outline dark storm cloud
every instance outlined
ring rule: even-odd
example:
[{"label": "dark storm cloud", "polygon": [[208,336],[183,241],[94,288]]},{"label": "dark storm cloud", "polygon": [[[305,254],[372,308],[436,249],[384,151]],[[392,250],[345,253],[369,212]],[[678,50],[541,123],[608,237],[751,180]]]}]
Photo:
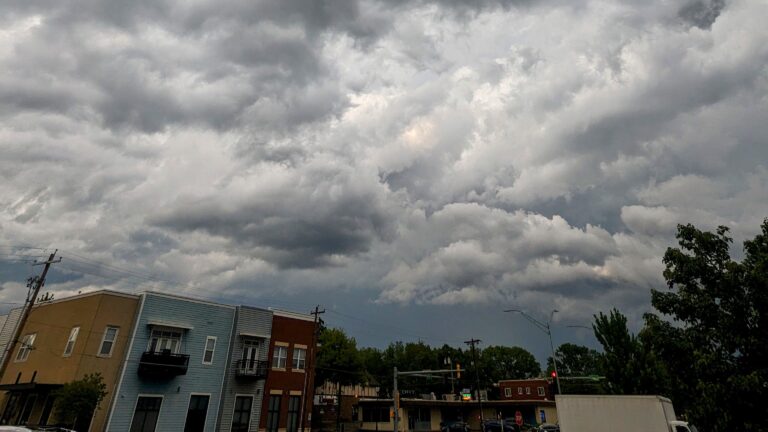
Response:
[{"label": "dark storm cloud", "polygon": [[696,0],[686,4],[680,11],[678,15],[686,21],[702,29],[709,29],[720,14],[726,4],[725,0]]},{"label": "dark storm cloud", "polygon": [[[676,223],[693,222],[707,228],[722,223],[733,227],[737,239],[748,237],[768,212],[768,142],[765,65],[768,58],[765,4],[741,0],[684,2],[442,1],[329,0],[72,2],[8,1],[0,11],[0,242],[52,246],[166,279],[139,285],[205,296],[212,290],[248,298],[268,291],[350,293],[378,302],[454,305],[510,302],[539,313],[556,305],[566,320],[588,319],[595,311],[617,306],[638,316],[648,307],[648,289],[663,287],[661,255],[672,242]],[[104,275],[63,280],[55,289],[65,292],[108,286],[125,289],[130,283]]]},{"label": "dark storm cloud", "polygon": [[[283,268],[307,268],[340,265],[350,258],[369,251],[376,240],[391,240],[394,234],[391,213],[386,207],[384,191],[380,186],[360,178],[346,168],[316,165],[302,170],[301,177],[295,177],[296,173],[283,171],[277,181],[265,176],[262,181],[277,183],[253,187],[232,195],[226,189],[215,192],[213,196],[194,199],[181,199],[168,210],[150,219],[154,225],[179,232],[200,231],[224,238],[253,255]],[[293,190],[283,190],[284,186]]]}]

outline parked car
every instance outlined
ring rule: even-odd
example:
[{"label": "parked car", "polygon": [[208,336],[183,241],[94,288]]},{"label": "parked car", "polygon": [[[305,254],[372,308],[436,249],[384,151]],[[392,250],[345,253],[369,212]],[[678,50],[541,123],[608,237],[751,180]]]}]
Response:
[{"label": "parked car", "polygon": [[447,422],[441,423],[441,432],[469,432],[469,427],[467,423],[462,421],[451,421]]},{"label": "parked car", "polygon": [[520,427],[513,421],[504,421],[503,430],[502,429],[501,422],[498,420],[486,420],[483,424],[483,432],[520,432]]},{"label": "parked car", "polygon": [[55,426],[0,426],[0,432],[76,432],[76,431],[69,429],[61,427]]}]

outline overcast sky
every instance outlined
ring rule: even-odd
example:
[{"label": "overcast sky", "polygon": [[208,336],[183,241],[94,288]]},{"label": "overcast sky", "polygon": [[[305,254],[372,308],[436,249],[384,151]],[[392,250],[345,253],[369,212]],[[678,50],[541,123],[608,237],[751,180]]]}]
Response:
[{"label": "overcast sky", "polygon": [[363,345],[383,345],[395,339],[455,344],[474,336],[486,343],[521,344],[543,358],[548,345],[525,320],[500,312],[513,306],[545,318],[556,307],[556,342],[596,343],[588,332],[564,327],[589,324],[594,313],[618,307],[636,323],[650,307],[650,288],[664,289],[661,254],[674,243],[675,224],[691,222],[708,230],[722,223],[732,227],[737,255],[743,239],[755,234],[768,208],[768,4],[759,0],[499,0],[495,1],[361,0],[194,0],[76,1],[6,0],[0,10],[0,300],[5,308],[25,298],[24,278],[40,269],[18,260],[59,248],[65,260],[55,266],[46,288],[61,297],[80,291],[108,288],[131,291],[154,289],[224,301],[308,311],[316,302],[328,309],[326,322],[346,328]]}]

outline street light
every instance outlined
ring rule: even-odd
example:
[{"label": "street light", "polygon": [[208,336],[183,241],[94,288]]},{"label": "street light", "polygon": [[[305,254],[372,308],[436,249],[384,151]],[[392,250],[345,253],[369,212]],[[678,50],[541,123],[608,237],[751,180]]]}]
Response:
[{"label": "street light", "polygon": [[548,335],[552,352],[552,356],[554,368],[556,385],[559,394],[562,394],[560,383],[560,377],[557,368],[557,363],[556,356],[552,339],[551,328],[550,324],[553,318],[554,314],[559,311],[556,309],[552,310],[550,316],[549,320],[545,323],[538,320],[521,310],[514,309],[510,309],[503,312],[512,312],[519,313],[536,327]]}]

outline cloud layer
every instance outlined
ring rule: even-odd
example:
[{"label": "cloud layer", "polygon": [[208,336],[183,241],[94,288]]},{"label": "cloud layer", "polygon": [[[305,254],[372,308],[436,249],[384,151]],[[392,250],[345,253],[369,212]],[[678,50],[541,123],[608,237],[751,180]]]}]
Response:
[{"label": "cloud layer", "polygon": [[[356,0],[222,1],[51,2],[41,1],[10,2],[0,14],[0,244],[17,254],[9,245],[51,246],[152,278],[109,277],[84,263],[70,265],[66,278],[51,289],[71,292],[101,286],[170,289],[203,296],[237,296],[248,299],[280,293],[367,291],[374,302],[442,305],[512,303],[542,313],[555,304],[565,318],[578,321],[612,305],[636,314],[648,308],[648,289],[662,286],[660,257],[673,240],[676,224],[692,222],[704,228],[729,224],[738,240],[752,235],[768,212],[768,29],[763,23],[768,7],[759,1],[606,2],[601,0],[464,2]],[[15,300],[19,281],[8,276],[0,295]]]}]

